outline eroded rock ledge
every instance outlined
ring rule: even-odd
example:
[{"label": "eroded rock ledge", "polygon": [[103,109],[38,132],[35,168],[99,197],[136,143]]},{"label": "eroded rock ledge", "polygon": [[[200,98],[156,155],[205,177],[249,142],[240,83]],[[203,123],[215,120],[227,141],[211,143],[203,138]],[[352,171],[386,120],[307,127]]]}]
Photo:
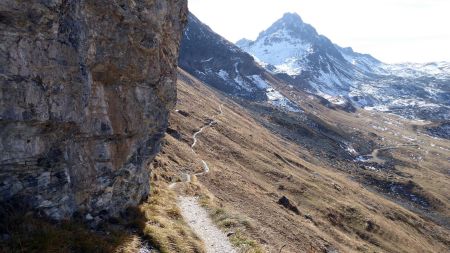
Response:
[{"label": "eroded rock ledge", "polygon": [[167,126],[168,113],[176,101],[176,69],[181,32],[186,21],[187,3],[183,0],[42,0],[33,1],[1,0],[0,8],[0,202],[11,201],[24,203],[54,219],[70,218],[76,212],[89,217],[116,215],[125,208],[136,204],[149,193],[148,165],[158,151],[160,141]]}]

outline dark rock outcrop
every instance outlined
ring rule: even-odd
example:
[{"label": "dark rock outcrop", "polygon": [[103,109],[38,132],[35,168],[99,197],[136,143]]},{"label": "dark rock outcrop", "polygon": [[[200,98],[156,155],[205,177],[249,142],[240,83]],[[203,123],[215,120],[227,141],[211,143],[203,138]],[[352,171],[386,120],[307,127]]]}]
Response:
[{"label": "dark rock outcrop", "polygon": [[432,126],[428,127],[425,128],[427,133],[432,136],[440,138],[442,138],[450,140],[450,121],[443,121],[443,122],[432,124]]},{"label": "dark rock outcrop", "polygon": [[139,1],[117,0],[89,0],[85,1],[47,0],[27,1],[1,0],[0,8],[0,201],[18,201],[54,219],[70,218],[75,212],[90,216],[114,216],[129,206],[138,204],[149,193],[149,178],[148,165],[158,151],[160,141],[167,127],[168,113],[176,102],[176,69],[180,37],[187,18],[187,2],[182,0],[149,0]]},{"label": "dark rock outcrop", "polygon": [[299,210],[296,206],[292,204],[288,198],[284,196],[282,196],[278,201],[277,203],[288,209],[298,215],[300,215],[300,211]]}]

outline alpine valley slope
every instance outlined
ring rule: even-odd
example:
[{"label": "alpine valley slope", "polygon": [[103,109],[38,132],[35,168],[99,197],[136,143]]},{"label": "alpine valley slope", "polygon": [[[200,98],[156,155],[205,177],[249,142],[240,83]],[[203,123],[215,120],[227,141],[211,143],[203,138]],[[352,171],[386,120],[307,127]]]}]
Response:
[{"label": "alpine valley slope", "polygon": [[[226,209],[238,214],[239,219],[224,219],[221,224],[233,238],[235,233],[244,233],[263,245],[265,252],[294,252],[445,252],[449,250],[450,234],[448,229],[438,225],[426,217],[408,210],[353,179],[348,177],[347,172],[334,168],[332,160],[324,159],[313,151],[266,128],[252,110],[245,108],[226,95],[208,86],[180,69],[178,81],[178,101],[176,109],[171,115],[169,130],[160,153],[154,164],[154,171],[163,183],[160,190],[167,190],[172,182],[181,181],[184,174],[193,174],[203,170],[202,159],[208,163],[210,171],[185,184],[185,190],[182,194],[204,196],[195,182],[207,188],[220,209],[213,212],[214,216]],[[422,184],[422,191],[445,201],[445,184],[449,180],[439,172],[425,167],[421,173],[410,167],[409,172],[414,185]],[[335,111],[323,106],[316,100],[309,100],[310,104],[327,117],[348,118],[352,114],[342,111]],[[213,115],[218,115],[215,119],[216,123],[201,133],[196,144],[196,154],[191,151],[192,134],[211,121]],[[277,203],[282,196],[286,196],[292,204],[298,208],[299,215]],[[242,220],[246,224],[244,232],[233,227]],[[367,171],[375,175],[384,173],[353,166],[356,170]],[[351,127],[368,127],[362,122],[352,121]],[[430,186],[429,177],[438,176],[442,177],[433,183],[435,187]],[[448,215],[448,202],[439,209]],[[324,154],[334,147],[323,146]],[[449,143],[441,142],[442,147],[450,148]],[[415,151],[406,149],[398,152],[410,152]],[[348,161],[345,165],[350,166],[354,161]],[[224,113],[219,114],[220,104]]]},{"label": "alpine valley slope", "polygon": [[370,109],[393,112],[404,117],[434,120],[450,120],[450,62],[439,62],[424,64],[400,64],[392,65],[383,63],[368,54],[362,54],[355,52],[350,48],[343,48],[335,44],[326,37],[318,34],[312,26],[303,22],[299,15],[292,13],[287,13],[266,30],[260,33],[255,41],[244,39],[237,42],[238,46],[253,56],[268,70],[292,84],[313,93],[320,95],[334,103],[343,103],[350,102],[357,106]]},{"label": "alpine valley slope", "polygon": [[[334,104],[319,96],[304,91],[303,87],[285,82],[282,75],[274,75],[259,65],[247,54],[218,35],[191,14],[181,45],[179,83],[177,112],[172,113],[169,131],[161,153],[155,162],[156,171],[167,184],[182,179],[182,175],[202,171],[201,159],[208,163],[210,172],[197,178],[207,188],[221,207],[238,213],[248,225],[244,232],[254,238],[270,252],[278,252],[284,245],[283,252],[449,252],[450,235],[448,174],[450,142],[445,139],[428,136],[426,122],[407,119],[383,112],[362,110],[347,104]],[[213,125],[201,134],[196,145],[196,155],[190,151],[191,135],[212,121],[212,115],[218,115],[220,104],[224,110]],[[188,184],[186,194],[202,195],[197,185]],[[294,207],[286,204],[286,208],[277,203],[284,195]],[[235,219],[222,221],[234,232]],[[270,96],[275,91],[278,97]]]}]

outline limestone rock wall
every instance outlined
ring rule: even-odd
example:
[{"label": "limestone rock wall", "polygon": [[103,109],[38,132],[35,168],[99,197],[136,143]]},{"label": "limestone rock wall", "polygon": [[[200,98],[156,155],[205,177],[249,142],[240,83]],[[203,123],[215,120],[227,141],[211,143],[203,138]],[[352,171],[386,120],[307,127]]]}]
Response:
[{"label": "limestone rock wall", "polygon": [[1,0],[0,6],[0,201],[19,201],[54,219],[70,218],[76,212],[90,217],[115,215],[128,206],[135,205],[149,193],[149,178],[148,165],[158,151],[160,141],[167,125],[168,113],[176,101],[176,69],[180,37],[186,20],[187,2],[182,0]]}]

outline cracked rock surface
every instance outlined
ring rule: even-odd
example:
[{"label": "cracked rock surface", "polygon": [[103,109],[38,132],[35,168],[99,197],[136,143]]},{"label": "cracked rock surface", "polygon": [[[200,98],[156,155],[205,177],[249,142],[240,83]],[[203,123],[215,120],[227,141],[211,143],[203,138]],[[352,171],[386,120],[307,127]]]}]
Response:
[{"label": "cracked rock surface", "polygon": [[75,212],[97,216],[114,216],[127,207],[138,204],[149,192],[149,176],[148,165],[159,150],[159,144],[167,126],[169,110],[174,106],[176,99],[176,68],[180,38],[187,16],[187,2],[180,0],[40,0],[33,1],[1,0],[0,8],[0,202],[9,201],[20,202],[54,219],[70,218]]}]

